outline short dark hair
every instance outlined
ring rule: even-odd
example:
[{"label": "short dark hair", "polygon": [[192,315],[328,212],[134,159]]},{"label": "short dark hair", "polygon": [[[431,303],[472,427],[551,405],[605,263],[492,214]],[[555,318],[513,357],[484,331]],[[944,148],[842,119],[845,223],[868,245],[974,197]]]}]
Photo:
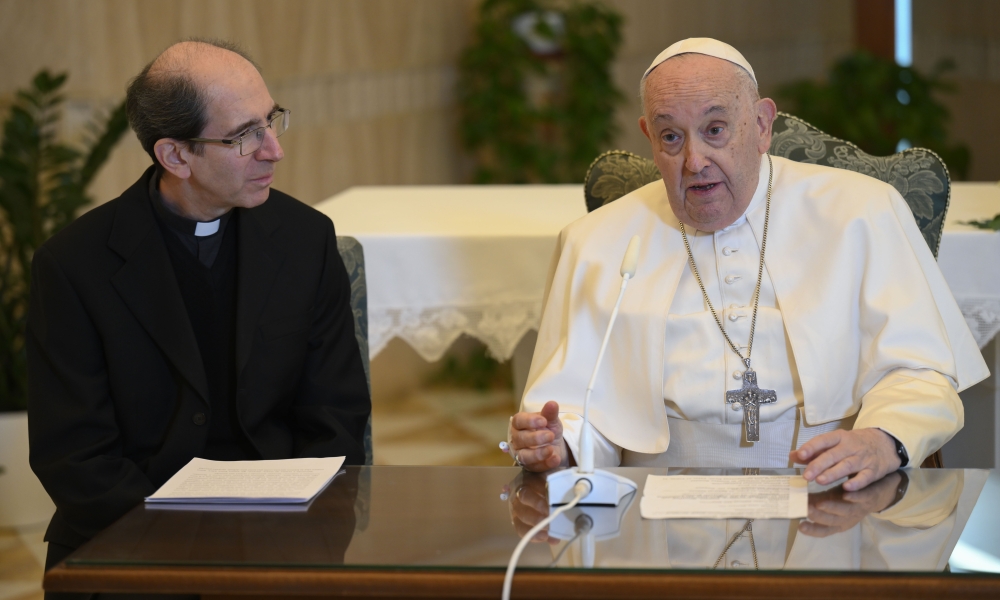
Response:
[{"label": "short dark hair", "polygon": [[[206,125],[206,103],[202,92],[187,73],[175,71],[155,72],[151,77],[150,70],[157,59],[153,59],[128,85],[126,93],[126,112],[128,121],[145,151],[150,155],[154,164],[158,164],[154,151],[154,145],[158,140],[166,138],[185,140],[200,136]],[[230,41],[207,38],[190,38],[185,41],[202,43],[233,52],[247,60],[259,71],[259,67],[240,46]],[[203,144],[187,142],[190,149],[199,155],[203,150]]]}]

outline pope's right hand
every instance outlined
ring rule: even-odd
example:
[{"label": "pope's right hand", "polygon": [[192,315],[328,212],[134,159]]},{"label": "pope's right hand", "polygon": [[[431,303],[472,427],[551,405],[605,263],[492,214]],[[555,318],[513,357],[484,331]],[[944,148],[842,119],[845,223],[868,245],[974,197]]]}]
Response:
[{"label": "pope's right hand", "polygon": [[826,537],[833,534],[843,532],[853,527],[869,514],[883,511],[895,503],[897,490],[906,472],[896,471],[858,491],[848,492],[840,486],[818,493],[809,494],[808,503],[808,521],[799,522],[799,532],[812,537]]},{"label": "pope's right hand", "polygon": [[510,422],[510,447],[525,470],[538,472],[547,471],[562,466],[570,466],[570,453],[563,438],[563,429],[559,416],[559,407],[555,401],[548,401],[538,413],[520,412],[514,415]]}]

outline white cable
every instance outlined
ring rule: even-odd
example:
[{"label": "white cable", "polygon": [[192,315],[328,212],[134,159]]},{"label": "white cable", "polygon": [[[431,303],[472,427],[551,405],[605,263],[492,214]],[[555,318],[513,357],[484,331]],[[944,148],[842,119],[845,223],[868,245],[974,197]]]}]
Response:
[{"label": "white cable", "polygon": [[520,556],[526,546],[538,532],[549,524],[561,514],[573,508],[592,490],[592,484],[587,479],[580,479],[574,486],[575,495],[572,501],[556,509],[547,517],[533,527],[520,541],[514,551],[508,564],[503,585],[502,600],[509,600],[512,584],[513,575]]},{"label": "white cable", "polygon": [[[589,532],[593,526],[592,521],[586,528],[578,528],[575,534],[563,547],[557,554],[549,566],[551,568],[556,566],[570,546],[583,535]],[[587,516],[585,514],[581,516]]]}]

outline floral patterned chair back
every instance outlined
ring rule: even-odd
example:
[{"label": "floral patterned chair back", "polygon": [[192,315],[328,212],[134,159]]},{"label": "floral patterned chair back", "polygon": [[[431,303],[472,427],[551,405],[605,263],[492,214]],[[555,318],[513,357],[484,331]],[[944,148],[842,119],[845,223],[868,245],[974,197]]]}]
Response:
[{"label": "floral patterned chair back", "polygon": [[[345,236],[337,236],[337,243],[338,249],[348,274],[351,287],[351,296],[350,303],[354,317],[355,333],[361,356],[370,392],[371,388],[370,377],[368,333],[367,294],[363,248],[356,238]],[[370,415],[365,430],[364,442],[365,454],[365,465],[371,465],[373,457],[371,423]]]},{"label": "floral patterned chair back", "polygon": [[[938,155],[928,149],[913,148],[885,157],[870,156],[853,144],[831,136],[800,119],[786,113],[779,112],[773,126],[770,154],[798,161],[841,168],[866,174],[893,185],[909,205],[919,229],[935,257],[937,256],[950,197],[950,178],[947,168]],[[628,152],[615,150],[600,155],[591,165],[586,175],[584,191],[588,212],[660,178],[660,174],[652,161]]]},{"label": "floral patterned chair back", "polygon": [[907,203],[925,240],[936,258],[942,236],[945,218],[950,199],[950,177],[946,166],[939,156],[929,149],[912,148],[884,157],[872,156],[851,143],[829,135],[797,117],[779,111],[773,126],[770,154],[797,161],[830,166],[863,173],[893,185]]},{"label": "floral patterned chair back", "polygon": [[590,212],[652,182],[662,180],[661,176],[653,161],[624,150],[611,150],[600,155],[591,163],[585,176],[584,191],[587,211]]}]

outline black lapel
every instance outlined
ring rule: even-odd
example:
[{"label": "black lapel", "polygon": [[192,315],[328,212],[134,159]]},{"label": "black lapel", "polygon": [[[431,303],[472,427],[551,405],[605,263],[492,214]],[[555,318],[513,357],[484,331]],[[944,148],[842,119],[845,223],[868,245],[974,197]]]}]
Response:
[{"label": "black lapel", "polygon": [[237,308],[236,357],[237,379],[241,373],[248,360],[256,330],[272,286],[284,258],[274,245],[270,238],[277,226],[278,221],[273,213],[273,203],[266,202],[255,209],[239,209],[238,233]]},{"label": "black lapel", "polygon": [[112,284],[133,314],[179,372],[207,403],[208,387],[203,364],[198,347],[161,233],[155,221],[148,193],[149,178],[153,172],[151,167],[139,181],[120,197],[108,246],[127,261],[111,279]]}]

